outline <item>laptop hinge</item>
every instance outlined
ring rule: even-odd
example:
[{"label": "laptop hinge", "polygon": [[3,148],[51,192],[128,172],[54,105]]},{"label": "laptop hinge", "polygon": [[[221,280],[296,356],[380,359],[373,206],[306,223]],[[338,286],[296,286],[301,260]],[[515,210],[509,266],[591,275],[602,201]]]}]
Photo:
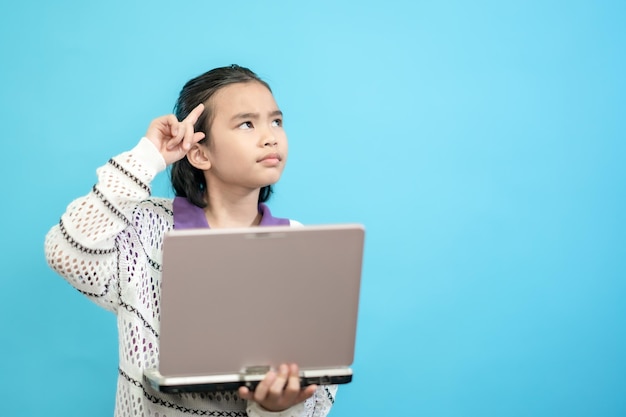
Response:
[{"label": "laptop hinge", "polygon": [[271,367],[268,365],[265,365],[261,366],[251,366],[243,368],[243,369],[240,374],[249,375],[259,375],[259,374],[263,375],[270,371]]}]

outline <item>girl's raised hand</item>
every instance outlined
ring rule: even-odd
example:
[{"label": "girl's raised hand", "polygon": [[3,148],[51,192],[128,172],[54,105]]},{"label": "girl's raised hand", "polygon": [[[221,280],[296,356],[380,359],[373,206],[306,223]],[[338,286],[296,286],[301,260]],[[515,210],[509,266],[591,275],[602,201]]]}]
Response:
[{"label": "girl's raised hand", "polygon": [[182,159],[190,149],[192,145],[203,139],[206,135],[202,132],[194,132],[194,126],[204,109],[204,105],[200,104],[193,109],[185,119],[179,122],[174,114],[162,116],[155,119],[151,122],[145,135],[157,148],[163,157],[167,165]]},{"label": "girl's raised hand", "polygon": [[313,395],[317,389],[317,385],[310,385],[303,389],[300,387],[300,379],[298,366],[294,364],[289,365],[281,364],[277,372],[270,370],[252,393],[247,387],[240,387],[238,392],[240,397],[243,399],[255,401],[265,409],[272,412],[282,411],[304,401]]}]

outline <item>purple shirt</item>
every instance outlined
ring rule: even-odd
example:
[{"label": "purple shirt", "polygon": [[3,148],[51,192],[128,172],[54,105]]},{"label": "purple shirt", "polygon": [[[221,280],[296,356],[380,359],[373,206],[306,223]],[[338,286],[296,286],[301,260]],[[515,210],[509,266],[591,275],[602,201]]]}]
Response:
[{"label": "purple shirt", "polygon": [[[174,197],[173,205],[174,229],[210,228],[203,209],[191,203],[184,197]],[[265,226],[290,225],[290,219],[276,218],[272,216],[268,207],[264,203],[259,203],[259,211],[262,215],[261,221],[259,226]]]}]

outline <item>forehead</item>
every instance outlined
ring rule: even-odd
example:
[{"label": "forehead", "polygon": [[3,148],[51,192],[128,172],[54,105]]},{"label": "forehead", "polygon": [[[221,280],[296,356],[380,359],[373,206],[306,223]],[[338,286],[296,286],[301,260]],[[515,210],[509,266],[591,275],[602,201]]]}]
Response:
[{"label": "forehead", "polygon": [[227,117],[239,113],[264,113],[270,111],[277,110],[278,108],[272,93],[261,83],[254,81],[232,84],[223,87],[212,96],[211,104],[214,110],[214,117],[226,116]]}]

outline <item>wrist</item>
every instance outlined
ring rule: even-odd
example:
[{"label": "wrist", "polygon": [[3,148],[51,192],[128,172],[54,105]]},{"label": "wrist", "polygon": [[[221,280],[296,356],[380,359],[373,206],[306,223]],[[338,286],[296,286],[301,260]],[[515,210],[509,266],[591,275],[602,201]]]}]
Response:
[{"label": "wrist", "polygon": [[301,416],[304,409],[304,402],[299,403],[291,407],[281,411],[270,411],[265,409],[258,403],[254,401],[248,401],[248,405],[246,409],[247,413],[249,417],[264,417],[262,416],[271,417],[297,417]]},{"label": "wrist", "polygon": [[142,137],[138,144],[131,150],[131,153],[135,154],[136,158],[140,159],[147,170],[151,171],[153,176],[166,169],[166,164],[165,160],[154,143],[146,137]]}]

